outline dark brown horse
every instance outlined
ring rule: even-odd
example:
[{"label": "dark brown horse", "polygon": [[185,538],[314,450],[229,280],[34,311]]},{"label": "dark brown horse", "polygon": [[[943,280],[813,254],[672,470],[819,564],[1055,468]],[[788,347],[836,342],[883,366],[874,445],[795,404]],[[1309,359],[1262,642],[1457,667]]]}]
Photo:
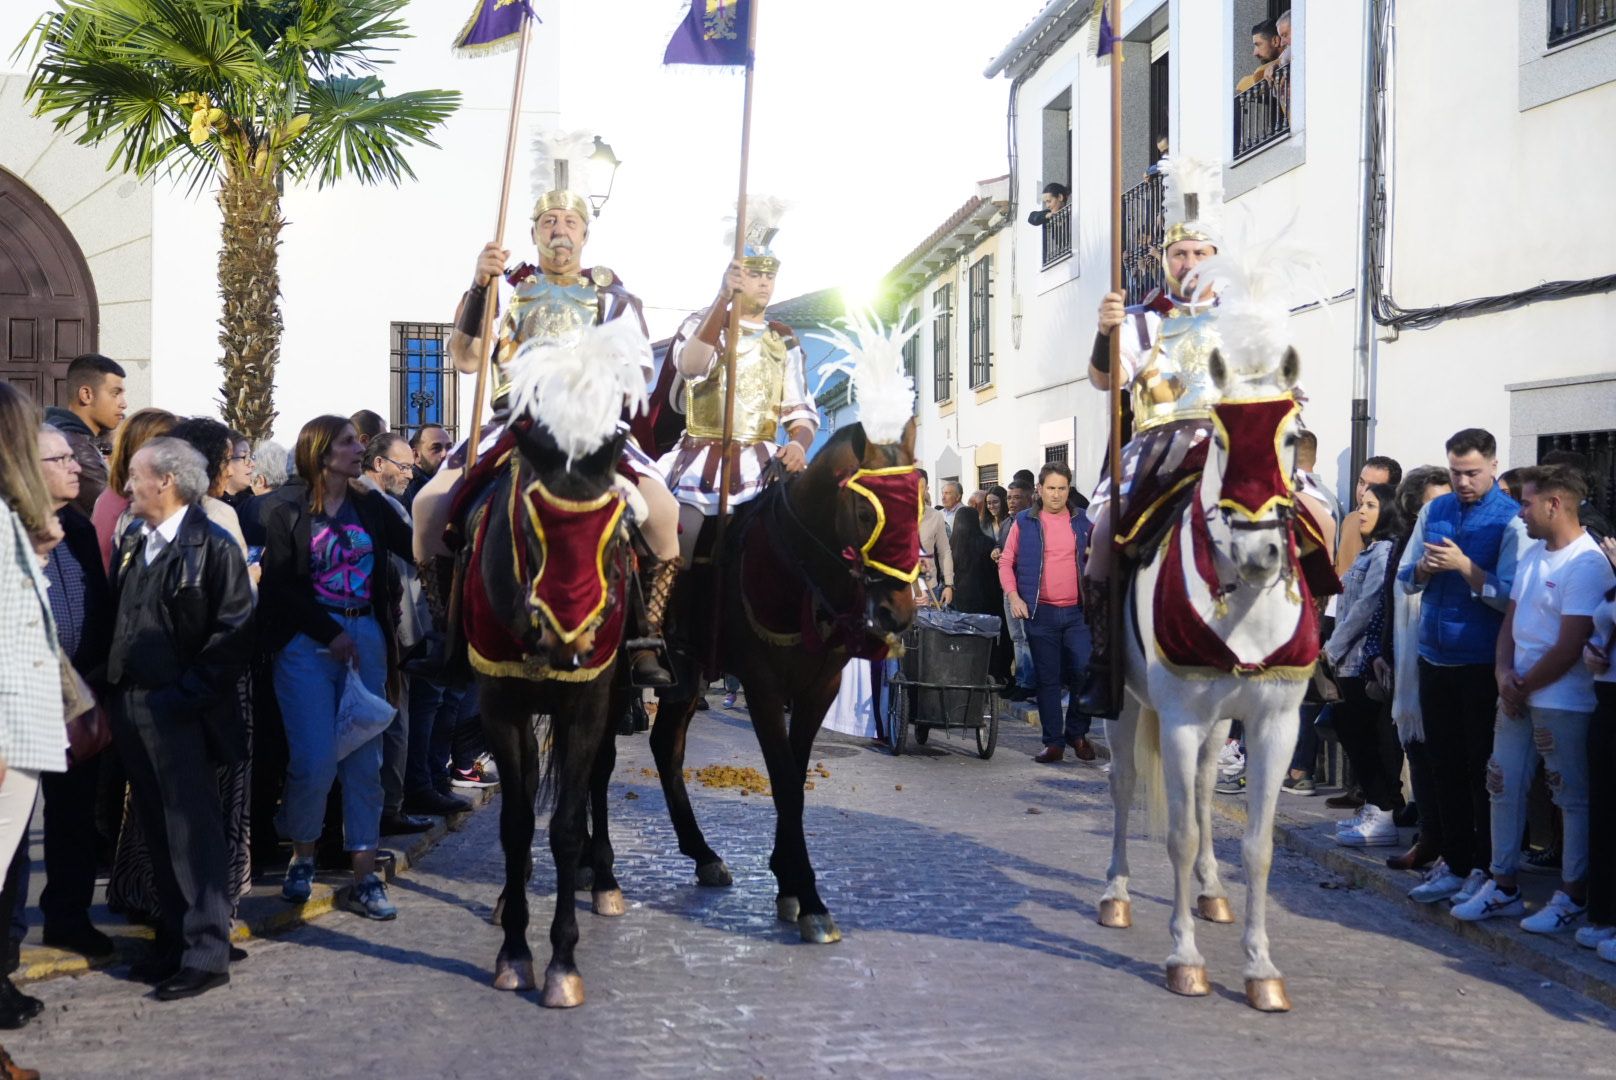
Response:
[{"label": "dark brown horse", "polygon": [[[852,656],[879,657],[911,623],[915,608],[910,586],[918,559],[919,479],[913,468],[914,427],[911,421],[896,444],[870,442],[858,423],[842,429],[823,447],[803,473],[771,487],[739,510],[728,528],[714,571],[721,579],[718,608],[696,618],[688,636],[699,643],[712,632],[706,618],[718,618],[718,666],[742,681],[755,732],[765,759],[777,813],[777,831],[770,866],[778,881],[777,913],[780,920],[796,922],[803,941],[825,943],[840,940],[840,932],[816,888],[803,830],[804,783],[815,737],[838,692],[842,669]],[[683,778],[685,747],[699,681],[687,662],[676,687],[664,692],[650,740],[681,852],[694,860],[701,885],[730,886],[731,872],[706,841],[696,821]]]},{"label": "dark brown horse", "polygon": [[[492,491],[470,522],[473,544],[466,584],[464,626],[477,679],[486,736],[503,781],[500,828],[507,880],[496,912],[505,936],[495,965],[495,988],[521,991],[535,986],[534,966],[526,935],[529,919],[527,884],[532,872],[531,850],[538,808],[553,798],[548,837],[556,869],[557,901],[551,927],[552,956],[544,976],[543,1005],[568,1008],[584,1002],[584,987],[573,957],[579,934],[573,897],[581,869],[592,873],[593,909],[597,915],[616,916],[625,912],[607,831],[607,785],[616,757],[607,719],[626,707],[626,692],[613,689],[625,618],[629,552],[622,498],[612,486],[623,437],[608,440],[598,451],[570,462],[541,424],[517,424],[490,456]],[[586,833],[586,813],[593,812],[593,836]]]}]

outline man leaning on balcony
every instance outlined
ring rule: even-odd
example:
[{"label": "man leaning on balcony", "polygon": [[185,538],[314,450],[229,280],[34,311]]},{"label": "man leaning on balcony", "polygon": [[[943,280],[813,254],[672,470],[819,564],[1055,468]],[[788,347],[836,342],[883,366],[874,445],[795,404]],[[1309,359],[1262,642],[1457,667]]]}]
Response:
[{"label": "man leaning on balcony", "polygon": [[1274,20],[1265,20],[1252,27],[1252,54],[1259,64],[1254,71],[1240,80],[1236,87],[1236,94],[1244,93],[1260,82],[1272,79],[1278,64],[1283,46],[1279,30]]},{"label": "man leaning on balcony", "polygon": [[1069,197],[1069,190],[1066,185],[1056,182],[1051,182],[1044,187],[1042,194],[1042,208],[1029,212],[1028,223],[1036,227],[1043,227],[1053,215],[1066,207]]}]

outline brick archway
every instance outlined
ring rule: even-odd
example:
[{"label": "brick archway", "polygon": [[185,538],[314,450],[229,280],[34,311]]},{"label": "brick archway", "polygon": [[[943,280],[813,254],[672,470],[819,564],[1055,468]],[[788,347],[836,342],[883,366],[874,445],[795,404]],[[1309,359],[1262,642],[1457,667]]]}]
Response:
[{"label": "brick archway", "polygon": [[45,202],[17,176],[0,167],[0,378],[21,388],[42,405],[57,404],[68,363],[78,354],[97,351],[99,312],[94,283],[79,246],[65,224]]}]

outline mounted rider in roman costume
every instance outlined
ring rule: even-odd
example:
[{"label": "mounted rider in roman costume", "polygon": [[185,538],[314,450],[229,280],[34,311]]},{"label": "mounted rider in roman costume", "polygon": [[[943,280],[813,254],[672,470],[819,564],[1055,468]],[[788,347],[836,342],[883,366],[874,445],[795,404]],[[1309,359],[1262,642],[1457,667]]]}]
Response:
[{"label": "mounted rider in roman costume", "polygon": [[802,471],[818,427],[818,411],[806,383],[804,352],[789,326],[765,318],[781,262],[771,249],[782,207],[776,199],[749,198],[744,258],[728,266],[719,296],[711,306],[686,318],[668,353],[664,392],[670,405],[685,416],[686,434],[658,463],[680,507],[680,549],[688,566],[706,521],[718,515],[723,474],[726,379],[724,355],[732,304],[739,306],[739,335],[736,343],[734,410],[727,507],[730,511],[757,495],[774,460],[789,474]]},{"label": "mounted rider in roman costume", "polygon": [[[451,359],[460,373],[476,373],[488,352],[480,337],[485,305],[498,278],[503,277],[513,289],[508,308],[499,319],[495,348],[494,424],[482,432],[483,448],[492,448],[504,430],[510,387],[509,367],[525,346],[573,343],[586,327],[629,317],[646,333],[640,300],[628,291],[613,271],[599,265],[586,269],[580,260],[593,214],[587,198],[567,186],[569,173],[579,170],[593,148],[592,136],[545,134],[537,139],[532,237],[538,250],[538,266],[523,263],[507,270],[511,253],[496,240],[485,245],[477,259],[473,283],[460,300],[449,345]],[[629,439],[620,468],[637,523],[650,553],[642,568],[648,633],[659,639],[667,601],[679,569],[678,510],[655,464]],[[418,495],[415,507],[418,559],[447,553],[444,529],[450,527],[449,494],[459,476],[464,450],[462,445]],[[673,678],[659,663],[655,648],[639,648],[632,657],[632,678],[636,685],[667,686]],[[648,384],[653,372],[647,364],[643,372]]]},{"label": "mounted rider in roman costume", "polygon": [[[1223,185],[1219,166],[1189,158],[1164,159],[1162,262],[1166,287],[1139,305],[1125,306],[1123,293],[1111,292],[1103,299],[1088,374],[1092,386],[1108,392],[1111,384],[1109,333],[1121,324],[1121,367],[1132,409],[1133,436],[1123,449],[1122,492],[1114,499],[1108,473],[1097,487],[1088,511],[1096,539],[1086,566],[1082,592],[1093,644],[1089,676],[1079,707],[1091,715],[1115,717],[1118,703],[1112,700],[1109,579],[1115,558],[1129,556],[1159,518],[1163,507],[1192,486],[1205,463],[1212,405],[1219,395],[1209,376],[1208,361],[1219,344],[1218,311],[1212,285],[1189,281],[1195,266],[1220,252]],[[1119,521],[1117,549],[1100,539],[1113,534],[1113,521]]]}]

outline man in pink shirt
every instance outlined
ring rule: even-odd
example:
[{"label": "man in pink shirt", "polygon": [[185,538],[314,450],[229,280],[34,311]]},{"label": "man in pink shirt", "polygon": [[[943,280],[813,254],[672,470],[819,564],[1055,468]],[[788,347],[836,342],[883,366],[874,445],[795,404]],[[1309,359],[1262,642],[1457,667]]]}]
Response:
[{"label": "man in pink shirt", "polygon": [[[1069,503],[1072,474],[1067,466],[1055,461],[1044,465],[1038,480],[1042,506],[1025,509],[1015,517],[998,564],[1000,580],[1013,616],[1024,620],[1036,678],[1036,694],[1043,731],[1044,749],[1033,759],[1041,764],[1061,762],[1067,744],[1081,761],[1092,761],[1096,754],[1087,737],[1092,719],[1078,710],[1081,680],[1089,661],[1090,638],[1081,603],[1080,572],[1088,544],[1089,523],[1085,514],[1073,513]],[[1062,689],[1070,691],[1070,702],[1062,722]]]}]

